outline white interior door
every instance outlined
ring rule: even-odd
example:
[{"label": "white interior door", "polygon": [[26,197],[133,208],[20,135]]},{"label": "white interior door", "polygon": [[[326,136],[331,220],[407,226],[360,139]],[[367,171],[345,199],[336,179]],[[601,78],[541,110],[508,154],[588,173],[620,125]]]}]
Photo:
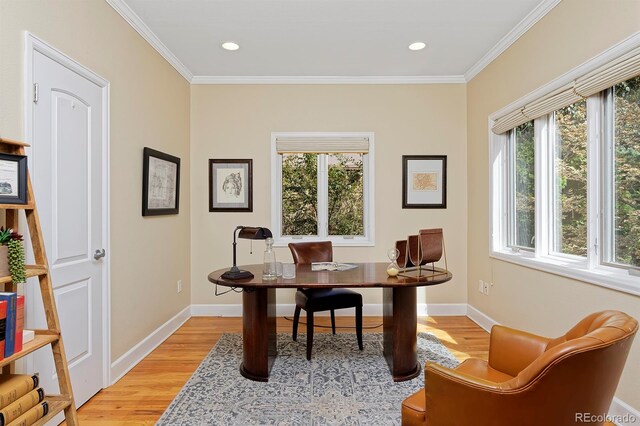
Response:
[{"label": "white interior door", "polygon": [[[32,68],[33,84],[37,84],[37,98],[32,101],[32,133],[31,173],[49,264],[54,292],[76,405],[80,406],[103,387],[103,291],[104,261],[95,254],[97,249],[101,254],[104,247],[104,224],[103,147],[104,141],[103,88],[86,78],[37,51],[33,51]],[[35,353],[33,360],[34,371],[39,372],[46,393],[58,393],[57,378],[51,351],[43,349]],[[32,305],[27,311],[27,328],[47,328],[38,287],[33,285],[35,294],[26,302]]]}]

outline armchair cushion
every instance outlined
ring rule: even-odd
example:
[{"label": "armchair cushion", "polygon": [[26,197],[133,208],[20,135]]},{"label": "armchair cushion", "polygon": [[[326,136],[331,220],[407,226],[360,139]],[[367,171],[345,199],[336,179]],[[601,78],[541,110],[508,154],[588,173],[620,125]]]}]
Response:
[{"label": "armchair cushion", "polygon": [[469,358],[459,365],[455,370],[460,373],[492,382],[499,383],[506,382],[514,377],[496,369],[492,368],[489,363],[483,360],[475,358]]}]

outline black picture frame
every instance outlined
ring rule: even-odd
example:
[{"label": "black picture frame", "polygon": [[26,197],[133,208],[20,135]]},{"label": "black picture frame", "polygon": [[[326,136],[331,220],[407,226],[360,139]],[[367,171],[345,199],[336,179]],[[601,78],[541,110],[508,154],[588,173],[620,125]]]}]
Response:
[{"label": "black picture frame", "polygon": [[414,208],[431,209],[447,208],[447,155],[402,155],[402,209]]},{"label": "black picture frame", "polygon": [[0,204],[5,204],[24,205],[28,203],[27,186],[27,157],[23,155],[0,153]]},{"label": "black picture frame", "polygon": [[142,216],[170,215],[179,213],[180,165],[180,158],[144,146],[143,155],[143,174],[142,197]]},{"label": "black picture frame", "polygon": [[209,159],[208,167],[209,171],[209,212],[253,212],[253,159]]}]

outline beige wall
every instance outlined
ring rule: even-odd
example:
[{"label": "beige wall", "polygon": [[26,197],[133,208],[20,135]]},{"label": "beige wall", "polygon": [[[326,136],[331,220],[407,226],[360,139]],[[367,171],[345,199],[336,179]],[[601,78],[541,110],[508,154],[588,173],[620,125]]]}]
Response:
[{"label": "beige wall", "polygon": [[[541,334],[554,335],[562,333],[586,314],[605,309],[618,309],[640,319],[640,298],[627,294],[537,271],[489,258],[489,212],[488,135],[487,120],[489,115],[542,85],[552,80],[640,30],[640,2],[636,0],[564,0],[510,48],[468,84],[468,183],[469,187],[468,242],[468,302],[499,322]],[[635,341],[617,396],[637,409],[640,408],[640,342]],[[495,283],[489,296],[483,296],[477,290],[478,279],[489,280]]]},{"label": "beige wall", "polygon": [[[192,216],[192,303],[197,304],[240,304],[242,298],[236,293],[215,297],[213,286],[207,280],[208,272],[231,265],[232,230],[238,225],[270,226],[270,138],[271,132],[300,131],[375,131],[375,247],[334,248],[334,259],[342,261],[388,261],[386,251],[397,240],[424,227],[444,227],[449,266],[455,275],[452,282],[426,290],[419,290],[418,303],[466,303],[466,128],[466,93],[464,85],[424,85],[418,86],[372,85],[253,85],[205,86],[193,85],[191,94]],[[402,154],[448,154],[448,209],[401,209],[401,158]],[[252,158],[254,170],[254,211],[250,213],[209,213],[208,208],[208,162],[209,158]],[[264,243],[253,243],[253,255],[249,254],[249,241],[240,241],[238,245],[238,264],[261,263]],[[365,303],[381,303],[381,291],[372,289],[364,291]],[[278,303],[293,303],[292,292],[278,291]],[[277,259],[291,262],[288,248],[278,248]]]},{"label": "beige wall", "polygon": [[[190,231],[189,154],[189,84],[103,0],[66,0],[60,1],[38,0],[0,0],[0,136],[22,140],[24,135],[23,98],[23,61],[24,31],[30,32],[110,81],[111,119],[110,133],[111,177],[111,253],[111,354],[114,361],[190,303],[189,270]],[[142,149],[145,145],[178,156],[182,159],[180,215],[152,218],[141,218]],[[186,289],[180,294],[176,294],[176,282],[181,278]]]}]

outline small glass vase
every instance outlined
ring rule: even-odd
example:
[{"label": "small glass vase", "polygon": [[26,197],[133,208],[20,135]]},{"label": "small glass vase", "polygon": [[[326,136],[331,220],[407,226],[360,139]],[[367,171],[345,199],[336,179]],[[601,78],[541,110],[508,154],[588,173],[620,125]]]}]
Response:
[{"label": "small glass vase", "polygon": [[397,262],[399,255],[399,249],[393,248],[388,250],[387,254],[391,262],[386,269],[387,274],[391,277],[395,277],[400,273],[400,268]]},{"label": "small glass vase", "polygon": [[266,248],[264,253],[263,264],[263,273],[262,278],[266,280],[273,280],[277,279],[277,264],[275,254],[273,250],[273,238],[268,238],[265,240]]}]

